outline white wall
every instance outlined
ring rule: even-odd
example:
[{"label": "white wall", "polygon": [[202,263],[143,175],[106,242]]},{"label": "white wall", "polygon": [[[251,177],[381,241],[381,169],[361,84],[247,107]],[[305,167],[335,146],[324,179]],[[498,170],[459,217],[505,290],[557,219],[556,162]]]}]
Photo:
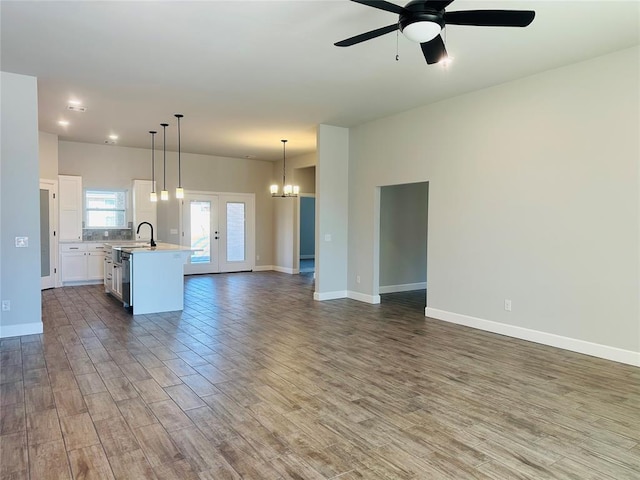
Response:
[{"label": "white wall", "polygon": [[380,198],[380,252],[379,277],[380,293],[385,293],[424,288],[427,272],[427,226],[428,204],[428,182],[406,184],[381,187]]},{"label": "white wall", "polygon": [[44,132],[39,132],[39,164],[40,178],[57,181],[58,173],[58,137],[57,135]]},{"label": "white wall", "polygon": [[[377,186],[429,180],[428,313],[433,316],[555,344],[640,365],[639,259],[639,66],[640,50],[636,47],[423,107],[353,128],[350,135],[349,288],[369,295],[374,289],[374,253],[378,247],[374,221]],[[512,312],[504,311],[504,299],[512,299]],[[354,283],[356,273],[362,276],[362,284]]]},{"label": "white wall", "polygon": [[349,168],[349,131],[345,128],[319,124],[317,137],[316,196],[316,277],[314,299],[322,300],[347,296],[347,258],[349,194],[348,190]]},{"label": "white wall", "polygon": [[[273,215],[269,188],[273,167],[271,162],[192,154],[183,152],[181,156],[182,170],[182,185],[185,190],[244,193],[256,193],[256,255],[261,257],[256,266],[273,264]],[[59,145],[59,169],[61,174],[82,175],[84,188],[117,188],[130,189],[132,179],[151,179],[151,149],[143,149],[61,141]],[[177,184],[177,153],[167,152],[167,186],[171,199],[168,203],[158,202],[158,221],[157,238],[165,242],[180,243],[180,234],[171,234],[170,229],[174,228],[179,230],[179,205],[175,198],[175,188]],[[155,151],[157,191],[163,187],[162,151]]]},{"label": "white wall", "polygon": [[[33,77],[0,72],[0,92],[1,114],[0,121],[1,143],[0,184],[0,299],[11,301],[11,310],[0,312],[0,337],[42,333],[40,281],[40,225],[38,135],[37,79]],[[15,248],[16,236],[28,236],[28,248]]]}]

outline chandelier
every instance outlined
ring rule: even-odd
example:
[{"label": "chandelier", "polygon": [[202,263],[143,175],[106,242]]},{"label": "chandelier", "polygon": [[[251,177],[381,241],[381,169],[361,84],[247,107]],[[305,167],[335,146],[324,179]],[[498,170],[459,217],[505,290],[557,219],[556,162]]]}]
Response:
[{"label": "chandelier", "polygon": [[282,192],[283,193],[279,194],[279,189],[277,184],[271,185],[270,190],[272,197],[297,197],[299,193],[299,186],[296,185],[286,184],[286,146],[287,140],[283,138],[281,141],[283,145],[283,169]]}]

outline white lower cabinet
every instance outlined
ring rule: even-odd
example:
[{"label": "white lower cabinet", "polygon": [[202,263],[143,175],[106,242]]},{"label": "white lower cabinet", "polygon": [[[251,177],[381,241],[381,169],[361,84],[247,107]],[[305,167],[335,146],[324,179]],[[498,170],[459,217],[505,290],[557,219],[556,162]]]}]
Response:
[{"label": "white lower cabinet", "polygon": [[[61,252],[61,279],[63,283],[68,282],[72,282],[83,281],[87,279],[86,252],[81,250],[83,246],[68,246],[70,250]],[[65,245],[61,250],[67,246]]]},{"label": "white lower cabinet", "polygon": [[61,280],[63,284],[72,282],[76,283],[85,282],[93,283],[104,279],[105,248],[102,244],[88,243],[69,243],[60,245],[60,250]]}]

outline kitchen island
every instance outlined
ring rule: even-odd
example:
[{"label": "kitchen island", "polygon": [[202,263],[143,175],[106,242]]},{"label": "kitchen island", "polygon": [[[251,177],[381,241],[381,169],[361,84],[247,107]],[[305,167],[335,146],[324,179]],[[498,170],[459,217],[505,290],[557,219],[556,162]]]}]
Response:
[{"label": "kitchen island", "polygon": [[194,249],[173,244],[159,243],[155,246],[123,246],[113,247],[114,252],[119,251],[123,259],[122,299],[125,306],[132,307],[134,315],[156,313],[182,310],[184,306],[184,273],[183,266]]}]

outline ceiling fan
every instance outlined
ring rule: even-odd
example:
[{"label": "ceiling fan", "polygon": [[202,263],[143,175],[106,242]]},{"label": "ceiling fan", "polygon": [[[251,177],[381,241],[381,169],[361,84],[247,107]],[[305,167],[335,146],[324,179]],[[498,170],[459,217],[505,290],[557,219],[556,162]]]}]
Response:
[{"label": "ceiling fan", "polygon": [[445,8],[454,0],[412,0],[403,7],[383,0],[351,0],[351,1],[397,14],[399,18],[398,22],[335,43],[336,46],[345,47],[357,44],[383,35],[398,30],[411,40],[420,43],[425,58],[428,64],[438,63],[448,57],[440,32],[447,24],[460,25],[512,27],[524,27],[529,25],[535,17],[535,11],[497,10],[475,10],[446,12]]}]

